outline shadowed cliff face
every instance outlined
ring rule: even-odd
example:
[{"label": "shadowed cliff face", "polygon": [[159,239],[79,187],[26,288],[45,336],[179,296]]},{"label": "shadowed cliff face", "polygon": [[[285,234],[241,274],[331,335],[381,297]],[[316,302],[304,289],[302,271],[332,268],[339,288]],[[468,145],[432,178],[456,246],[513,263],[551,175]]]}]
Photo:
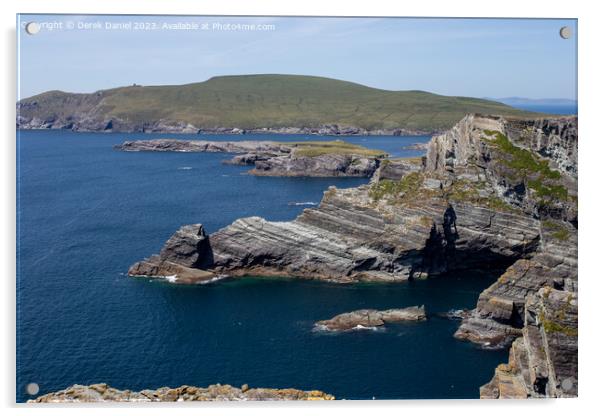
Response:
[{"label": "shadowed cliff face", "polygon": [[[198,250],[180,250],[176,257],[171,248],[185,228],[176,233],[160,254],[133,265],[129,275],[171,276],[177,282],[205,282],[220,276],[269,275],[319,279],[343,283],[366,281],[400,282],[454,270],[507,267],[506,272],[481,295],[474,311],[465,316],[455,336],[491,348],[504,347],[516,340],[512,351],[520,351],[521,361],[498,372],[482,393],[483,397],[531,397],[576,395],[577,375],[577,161],[577,119],[571,118],[527,121],[468,115],[448,132],[432,138],[424,161],[392,160],[381,162],[369,185],[341,190],[331,187],[325,193],[319,207],[305,210],[294,222],[271,222],[257,217],[243,218],[209,236],[202,255]],[[543,302],[540,290],[553,290],[570,299],[574,319],[565,319],[567,315],[560,302]],[[528,311],[546,309],[543,316]],[[512,389],[507,388],[508,377],[512,377]],[[542,362],[546,363],[546,371],[539,371]],[[179,274],[174,265],[185,268]]]}]

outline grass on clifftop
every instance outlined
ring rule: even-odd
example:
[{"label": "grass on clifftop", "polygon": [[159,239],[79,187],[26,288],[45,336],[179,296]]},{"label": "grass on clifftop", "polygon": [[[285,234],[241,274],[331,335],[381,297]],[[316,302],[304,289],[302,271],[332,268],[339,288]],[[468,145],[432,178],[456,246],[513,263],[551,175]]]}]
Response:
[{"label": "grass on clifftop", "polygon": [[483,138],[508,156],[500,162],[514,171],[512,179],[521,179],[525,180],[527,186],[534,191],[537,197],[543,204],[555,201],[566,201],[568,198],[568,191],[560,182],[562,175],[557,171],[551,169],[547,160],[539,159],[532,151],[518,147],[511,142],[508,137],[498,131],[484,130],[484,132],[488,137]]},{"label": "grass on clifftop", "polygon": [[89,94],[79,94],[51,91],[21,100],[23,104],[36,104],[20,109],[23,116],[45,119],[52,115],[68,117],[76,112],[85,112],[97,115],[102,119],[119,118],[136,124],[159,120],[169,120],[190,123],[200,128],[235,127],[247,129],[269,127],[315,127],[332,124],[369,129],[417,129],[427,131],[441,130],[450,128],[468,113],[496,114],[505,116],[532,117],[540,114],[518,110],[497,102],[476,98],[443,96],[421,91],[392,91],[378,89],[350,82],[314,76],[265,74],[261,75],[220,76],[202,82],[184,85],[146,86],[131,86],[100,91]]},{"label": "grass on clifftop", "polygon": [[339,140],[335,140],[333,141],[314,141],[287,143],[283,142],[281,143],[285,145],[291,145],[295,147],[295,154],[299,156],[314,157],[328,154],[347,155],[355,155],[369,157],[374,157],[378,158],[387,156],[387,153],[380,150],[366,148],[362,146],[349,143]]}]

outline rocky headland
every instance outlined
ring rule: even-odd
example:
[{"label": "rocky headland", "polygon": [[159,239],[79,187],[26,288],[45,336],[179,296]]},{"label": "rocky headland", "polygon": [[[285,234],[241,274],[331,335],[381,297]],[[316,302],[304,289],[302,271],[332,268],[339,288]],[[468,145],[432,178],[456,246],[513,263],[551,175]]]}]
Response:
[{"label": "rocky headland", "polygon": [[268,141],[210,141],[167,139],[127,141],[114,147],[118,150],[129,152],[147,151],[160,152],[217,152],[238,154],[231,159],[223,162],[229,164],[254,166],[248,173],[259,176],[301,176],[324,177],[371,177],[378,167],[381,159],[387,156],[385,152],[369,149],[339,140],[331,141],[310,141],[283,143]]},{"label": "rocky headland", "polygon": [[314,328],[318,330],[337,331],[346,331],[358,329],[373,329],[378,328],[390,323],[413,322],[425,320],[427,319],[424,306],[415,306],[411,307],[385,310],[365,309],[358,310],[337,315],[330,319],[318,321],[314,324]]},{"label": "rocky headland", "polygon": [[190,269],[228,276],[265,275],[327,280],[340,283],[368,281],[399,282],[467,269],[507,269],[496,282],[481,294],[474,310],[462,315],[462,322],[455,336],[489,348],[502,348],[512,345],[509,363],[498,368],[492,381],[481,389],[482,397],[561,397],[577,395],[577,119],[572,117],[526,120],[469,114],[446,133],[434,137],[429,143],[426,158],[410,160],[382,160],[372,177],[370,184],[350,189],[329,188],[318,207],[307,209],[293,221],[273,222],[257,217],[243,218],[205,238],[201,251],[185,250],[174,256],[169,243],[160,254],[133,265],[128,274],[138,276],[141,264],[152,267],[156,276],[173,276],[173,268],[164,269],[162,260]]},{"label": "rocky headland", "polygon": [[285,389],[261,388],[251,388],[246,384],[239,388],[228,385],[217,384],[206,387],[183,386],[175,388],[163,387],[154,390],[150,389],[140,391],[120,390],[102,383],[87,386],[81,385],[74,385],[63,390],[43,395],[28,401],[28,403],[86,403],[109,402],[173,402],[196,401],[286,401],[299,400],[303,401],[322,400],[334,400],[335,396],[316,390],[306,391],[289,388]]}]

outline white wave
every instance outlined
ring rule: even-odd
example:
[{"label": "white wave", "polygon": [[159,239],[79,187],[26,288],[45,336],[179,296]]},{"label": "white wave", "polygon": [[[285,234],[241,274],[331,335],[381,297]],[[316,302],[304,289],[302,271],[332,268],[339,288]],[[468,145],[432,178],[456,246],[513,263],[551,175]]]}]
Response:
[{"label": "white wave", "polygon": [[208,284],[222,280],[227,278],[231,276],[223,274],[222,275],[218,275],[208,280],[198,282],[198,284],[205,285],[203,284]]},{"label": "white wave", "polygon": [[319,204],[315,202],[289,202],[288,205],[293,206],[316,206]]},{"label": "white wave", "polygon": [[166,280],[171,283],[176,283],[178,279],[177,280],[177,275],[172,275],[170,276],[164,276],[165,280]]},{"label": "white wave", "polygon": [[358,324],[358,325],[350,329],[353,330],[364,330],[379,331],[384,330],[384,328],[372,326],[364,326],[360,324]]},{"label": "white wave", "polygon": [[179,167],[176,169],[181,170],[189,170],[193,169],[193,168],[189,166],[185,166],[183,167]]}]

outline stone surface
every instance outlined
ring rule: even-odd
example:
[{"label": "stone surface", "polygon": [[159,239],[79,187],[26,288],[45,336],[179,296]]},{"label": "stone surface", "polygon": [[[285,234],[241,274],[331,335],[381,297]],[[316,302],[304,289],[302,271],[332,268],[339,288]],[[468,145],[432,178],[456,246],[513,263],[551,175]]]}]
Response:
[{"label": "stone surface", "polygon": [[252,388],[245,384],[241,389],[228,385],[217,384],[206,387],[183,386],[175,388],[163,387],[153,390],[148,389],[140,391],[120,390],[102,383],[87,386],[79,385],[74,385],[63,390],[47,394],[28,401],[28,403],[85,403],[108,402],[171,402],[194,401],[260,401],[319,400],[334,400],[335,396],[316,390],[306,391],[294,389]]},{"label": "stone surface", "polygon": [[333,331],[346,331],[356,329],[367,329],[379,327],[389,323],[395,323],[426,320],[426,315],[424,306],[415,306],[406,308],[385,310],[381,311],[372,309],[364,309],[340,314],[328,320],[322,320],[315,323],[315,328]]}]

